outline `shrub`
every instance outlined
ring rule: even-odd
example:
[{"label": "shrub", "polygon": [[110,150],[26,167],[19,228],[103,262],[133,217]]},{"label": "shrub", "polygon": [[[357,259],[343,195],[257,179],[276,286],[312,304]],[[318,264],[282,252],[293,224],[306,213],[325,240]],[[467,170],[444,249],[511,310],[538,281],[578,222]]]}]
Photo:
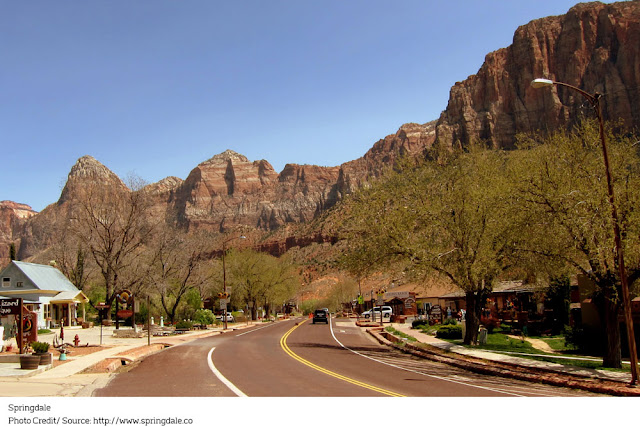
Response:
[{"label": "shrub", "polygon": [[456,325],[457,323],[456,319],[450,318],[448,318],[444,320],[443,325]]},{"label": "shrub", "polygon": [[189,321],[185,320],[183,320],[176,323],[175,326],[176,329],[192,329],[193,327],[193,323]]},{"label": "shrub", "polygon": [[194,317],[194,321],[202,325],[209,325],[214,323],[216,319],[215,320],[215,316],[211,310],[205,309],[199,309],[195,312]]},{"label": "shrub", "polygon": [[457,339],[462,338],[462,330],[461,326],[457,325],[442,325],[436,333],[436,337],[439,338]]},{"label": "shrub", "polygon": [[424,319],[417,319],[412,322],[412,327],[413,329],[417,329],[421,326],[428,326],[429,324],[428,320]]},{"label": "shrub", "polygon": [[497,319],[493,318],[482,317],[481,319],[481,323],[488,331],[488,333],[492,334],[494,329],[500,326],[500,322]]},{"label": "shrub", "polygon": [[48,352],[50,345],[50,344],[43,342],[32,342],[31,345],[35,353],[44,353]]}]

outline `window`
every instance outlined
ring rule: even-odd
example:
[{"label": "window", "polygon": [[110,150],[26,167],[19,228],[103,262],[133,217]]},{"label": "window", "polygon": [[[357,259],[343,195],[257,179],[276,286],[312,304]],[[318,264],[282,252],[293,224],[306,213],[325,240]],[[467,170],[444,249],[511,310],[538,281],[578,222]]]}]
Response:
[{"label": "window", "polygon": [[44,304],[43,307],[43,316],[45,320],[49,320],[51,317],[51,308],[50,304]]},{"label": "window", "polygon": [[16,287],[18,288],[22,288],[23,287],[23,283],[24,282],[20,281],[16,283]]},{"label": "window", "polygon": [[8,277],[3,277],[2,280],[2,288],[9,288],[11,284],[11,279]]}]

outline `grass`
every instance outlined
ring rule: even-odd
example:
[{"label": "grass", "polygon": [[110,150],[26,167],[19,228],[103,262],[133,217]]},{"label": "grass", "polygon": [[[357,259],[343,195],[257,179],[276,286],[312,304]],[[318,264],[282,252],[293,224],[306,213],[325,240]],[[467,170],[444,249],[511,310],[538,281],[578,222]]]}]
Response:
[{"label": "grass", "polygon": [[566,343],[565,338],[564,336],[554,336],[552,337],[536,337],[536,338],[541,340],[548,344],[553,350],[560,351],[565,351],[567,348],[565,344]]},{"label": "grass", "polygon": [[[513,356],[553,363],[584,368],[597,369],[619,372],[630,372],[630,367],[623,365],[622,369],[614,368],[604,368],[601,360],[596,360],[581,358],[580,355],[572,355],[570,359],[564,359],[553,357],[527,356],[526,354],[546,355],[553,356],[562,355],[562,353],[549,353],[533,348],[529,342],[518,339],[514,339],[502,334],[488,334],[486,345],[471,346],[465,345],[465,347],[491,351],[499,351],[519,353],[527,353],[525,354],[509,354]],[[545,341],[555,350],[566,350],[564,343],[564,337],[557,336],[548,338],[536,337]],[[460,339],[456,342],[460,345]]]},{"label": "grass", "polygon": [[408,341],[415,342],[417,341],[417,339],[409,335],[397,330],[391,326],[389,326],[385,328],[386,331],[402,338],[404,338],[408,340]]},{"label": "grass", "polygon": [[[487,334],[487,344],[474,346],[462,344],[462,340],[458,339],[444,339],[447,341],[469,348],[491,351],[517,353],[524,353],[522,354],[510,354],[510,356],[519,357],[535,360],[577,367],[612,371],[617,372],[630,372],[630,367],[624,364],[622,369],[614,368],[604,368],[601,360],[586,359],[583,355],[576,354],[576,350],[565,347],[565,337],[561,335],[549,337],[530,337],[542,340],[548,344],[552,349],[557,351],[557,353],[548,353],[534,348],[529,342],[519,339],[515,339],[501,333]],[[425,333],[434,335],[440,325],[422,325],[417,328]],[[572,358],[568,359],[560,359],[553,356],[564,355]],[[547,355],[551,357],[538,356],[539,355]],[[536,355],[536,356],[527,356],[527,354]]]}]

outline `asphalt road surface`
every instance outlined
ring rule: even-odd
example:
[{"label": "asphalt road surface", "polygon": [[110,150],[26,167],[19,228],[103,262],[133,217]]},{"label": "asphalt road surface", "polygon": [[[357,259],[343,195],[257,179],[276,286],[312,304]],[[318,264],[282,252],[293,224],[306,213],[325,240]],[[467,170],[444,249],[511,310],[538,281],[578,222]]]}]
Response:
[{"label": "asphalt road surface", "polygon": [[349,319],[332,319],[331,325],[313,324],[305,319],[265,324],[212,337],[204,338],[164,350],[128,367],[105,387],[93,393],[97,396],[216,396],[327,397],[432,396],[447,397],[582,396],[595,395],[580,391],[477,374],[405,354],[377,343]]}]

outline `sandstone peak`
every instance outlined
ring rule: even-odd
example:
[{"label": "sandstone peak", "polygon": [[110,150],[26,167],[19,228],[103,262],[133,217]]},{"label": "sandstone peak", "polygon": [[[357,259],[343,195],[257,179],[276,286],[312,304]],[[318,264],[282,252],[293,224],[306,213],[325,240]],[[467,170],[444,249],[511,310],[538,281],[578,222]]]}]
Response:
[{"label": "sandstone peak", "polygon": [[210,159],[200,164],[203,165],[210,165],[225,164],[230,161],[233,163],[250,163],[247,157],[229,149],[228,149],[223,152],[214,156]]},{"label": "sandstone peak", "polygon": [[182,185],[184,181],[180,178],[173,176],[169,176],[155,183],[150,184],[144,187],[143,190],[149,193],[154,194],[158,194],[168,192],[176,189]]},{"label": "sandstone peak", "polygon": [[67,181],[62,191],[61,196],[58,202],[60,204],[72,198],[76,189],[92,183],[100,185],[110,185],[123,190],[127,190],[126,186],[118,176],[105,166],[93,157],[89,155],[85,155],[77,160],[69,172]]},{"label": "sandstone peak", "polygon": [[85,155],[77,160],[73,167],[71,169],[68,177],[70,178],[109,179],[117,176],[105,166],[93,157],[89,155]]},{"label": "sandstone peak", "polygon": [[21,203],[10,201],[4,200],[6,201],[0,201],[0,209],[6,209],[12,211],[15,216],[26,219],[38,213],[32,209],[31,206]]}]

